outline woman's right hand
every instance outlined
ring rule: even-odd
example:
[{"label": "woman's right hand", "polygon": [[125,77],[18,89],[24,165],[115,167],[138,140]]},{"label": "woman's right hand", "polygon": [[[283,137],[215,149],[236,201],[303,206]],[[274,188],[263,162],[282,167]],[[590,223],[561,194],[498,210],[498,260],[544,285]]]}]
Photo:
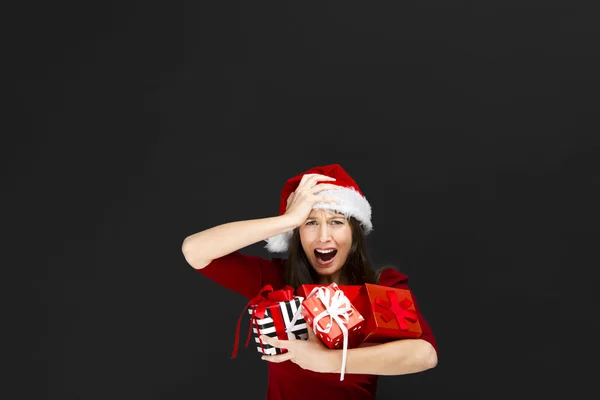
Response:
[{"label": "woman's right hand", "polygon": [[307,219],[311,212],[314,204],[320,202],[324,202],[337,203],[337,199],[319,194],[318,193],[325,190],[338,190],[341,188],[337,185],[322,183],[317,183],[324,181],[334,181],[337,179],[319,174],[304,174],[298,186],[295,191],[291,193],[287,200],[287,203],[285,215],[289,216],[293,216],[297,226],[301,225]]}]

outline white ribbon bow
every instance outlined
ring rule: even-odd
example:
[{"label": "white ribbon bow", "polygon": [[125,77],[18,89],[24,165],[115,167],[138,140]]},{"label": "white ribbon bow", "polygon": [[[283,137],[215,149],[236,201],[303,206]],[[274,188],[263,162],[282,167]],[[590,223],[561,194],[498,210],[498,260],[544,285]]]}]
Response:
[{"label": "white ribbon bow", "polygon": [[[354,311],[349,300],[345,295],[342,290],[338,289],[331,296],[331,292],[326,286],[314,287],[306,299],[314,296],[320,299],[326,309],[316,316],[313,321],[313,330],[316,334],[318,330],[326,334],[329,333],[332,327],[332,320],[335,320],[342,332],[343,336],[343,347],[341,372],[340,381],[344,379],[345,368],[347,355],[348,337],[348,332],[347,325],[350,317]],[[331,317],[325,328],[321,328],[318,322],[326,316]],[[290,324],[291,327],[301,315],[301,306],[296,312]]]}]

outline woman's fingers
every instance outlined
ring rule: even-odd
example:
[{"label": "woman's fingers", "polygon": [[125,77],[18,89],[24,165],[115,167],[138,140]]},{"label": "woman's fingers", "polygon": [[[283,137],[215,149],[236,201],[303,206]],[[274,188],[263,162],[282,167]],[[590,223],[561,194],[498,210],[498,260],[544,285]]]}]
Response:
[{"label": "woman's fingers", "polygon": [[338,185],[328,184],[321,183],[323,184],[318,184],[315,186],[310,190],[312,194],[316,194],[322,191],[331,190],[338,190],[342,188]]},{"label": "woman's fingers", "polygon": [[317,183],[324,181],[335,181],[336,179],[324,175],[316,174],[304,174],[299,185],[294,192],[289,195],[286,202],[286,212],[292,209],[303,215],[302,221],[309,215],[311,206],[318,202],[336,203],[340,201],[325,195],[319,195],[318,193],[323,191],[340,189],[340,186],[328,183]]},{"label": "woman's fingers", "polygon": [[290,194],[287,199],[287,206],[285,207],[289,207],[290,204],[293,200],[295,196],[295,192],[294,192],[290,193]]},{"label": "woman's fingers", "polygon": [[335,181],[336,179],[331,177],[319,174],[305,174],[302,178],[299,184],[299,187],[304,186],[313,187],[320,181]]},{"label": "woman's fingers", "polygon": [[274,362],[278,363],[283,362],[289,360],[293,361],[294,356],[288,351],[288,352],[282,354],[272,355],[263,355],[261,358],[270,362]]},{"label": "woman's fingers", "polygon": [[309,179],[318,174],[307,174],[303,175],[298,185],[298,187],[302,187],[306,182]]},{"label": "woman's fingers", "polygon": [[270,337],[265,335],[260,335],[260,339],[264,342],[272,346],[280,348],[284,348],[284,343],[286,348],[289,347],[293,346],[293,342],[290,346],[290,340],[284,340],[278,339],[274,337]]}]

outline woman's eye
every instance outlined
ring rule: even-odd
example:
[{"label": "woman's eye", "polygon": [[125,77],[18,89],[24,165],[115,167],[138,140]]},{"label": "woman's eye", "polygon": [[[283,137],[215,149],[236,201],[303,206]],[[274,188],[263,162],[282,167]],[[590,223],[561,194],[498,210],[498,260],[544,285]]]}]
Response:
[{"label": "woman's eye", "polygon": [[[343,225],[344,223],[343,221],[339,220],[333,220],[329,223],[335,225]],[[307,221],[305,225],[317,225],[318,223],[319,222],[312,220],[314,221]]]}]

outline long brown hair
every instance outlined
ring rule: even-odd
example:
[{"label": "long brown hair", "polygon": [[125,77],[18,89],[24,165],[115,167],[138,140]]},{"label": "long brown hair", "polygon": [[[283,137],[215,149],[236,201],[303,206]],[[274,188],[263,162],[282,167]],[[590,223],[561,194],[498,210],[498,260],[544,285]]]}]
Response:
[{"label": "long brown hair", "polygon": [[[365,283],[377,284],[382,269],[375,271],[371,268],[371,264],[366,245],[366,238],[360,223],[353,217],[349,217],[348,220],[352,233],[352,245],[345,263],[341,269],[340,284],[349,285],[361,285]],[[301,284],[318,284],[321,277],[316,272],[310,263],[302,247],[298,227],[293,232],[290,244],[284,276],[286,284],[298,289]]]}]

